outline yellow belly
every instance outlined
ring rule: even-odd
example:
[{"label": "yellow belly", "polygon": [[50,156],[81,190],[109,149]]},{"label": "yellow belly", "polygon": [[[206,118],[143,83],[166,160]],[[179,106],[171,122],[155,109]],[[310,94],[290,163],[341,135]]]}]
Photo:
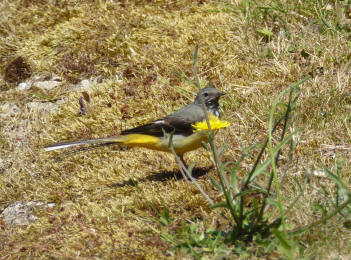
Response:
[{"label": "yellow belly", "polygon": [[[169,135],[162,137],[156,137],[147,135],[139,134],[128,134],[130,135],[121,136],[121,143],[129,146],[144,147],[150,149],[168,152],[171,152],[168,148],[169,139]],[[175,135],[173,137],[173,147],[177,154],[181,155],[189,151],[194,150],[201,147],[201,141],[207,141],[207,136],[204,131],[196,132],[189,136]]]}]

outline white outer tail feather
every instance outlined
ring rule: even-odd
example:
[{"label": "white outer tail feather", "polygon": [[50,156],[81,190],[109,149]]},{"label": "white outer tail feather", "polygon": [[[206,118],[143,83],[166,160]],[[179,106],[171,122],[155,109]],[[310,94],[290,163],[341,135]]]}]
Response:
[{"label": "white outer tail feather", "polygon": [[84,145],[93,144],[97,144],[112,143],[116,142],[117,143],[119,139],[118,137],[110,137],[108,138],[92,139],[88,140],[76,141],[75,142],[59,143],[55,144],[44,147],[45,151],[52,151],[66,148]]},{"label": "white outer tail feather", "polygon": [[71,147],[78,146],[83,144],[85,143],[61,143],[63,144],[59,144],[48,146],[45,147],[45,151],[52,151],[66,148]]}]

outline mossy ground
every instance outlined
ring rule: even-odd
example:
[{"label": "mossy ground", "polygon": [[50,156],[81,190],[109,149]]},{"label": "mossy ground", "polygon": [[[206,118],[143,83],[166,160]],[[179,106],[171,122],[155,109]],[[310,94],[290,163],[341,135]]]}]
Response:
[{"label": "mossy ground", "polygon": [[[192,101],[196,89],[189,83],[178,77],[175,72],[184,72],[189,78],[193,77],[192,56],[195,46],[199,44],[199,74],[205,85],[208,78],[220,89],[229,94],[221,101],[224,119],[232,125],[218,134],[217,142],[228,146],[225,155],[235,160],[240,156],[241,145],[246,146],[263,140],[267,134],[267,121],[272,100],[279,92],[318,68],[321,72],[303,86],[294,128],[301,130],[296,136],[295,158],[289,165],[282,191],[284,200],[292,201],[296,195],[295,177],[304,183],[305,193],[289,216],[289,224],[294,227],[309,223],[317,217],[313,205],[323,199],[320,188],[332,191],[334,183],[311,176],[312,170],[326,167],[336,170],[336,159],[343,160],[342,178],[350,183],[350,150],[324,149],[324,144],[349,147],[351,142],[350,117],[350,27],[348,6],[343,6],[344,14],[333,3],[331,11],[316,0],[303,4],[299,1],[264,1],[254,4],[247,1],[133,1],[38,1],[17,0],[0,3],[0,68],[2,72],[0,103],[16,104],[22,111],[0,123],[1,159],[9,162],[2,170],[0,177],[0,210],[17,200],[55,202],[55,208],[38,210],[39,220],[26,228],[3,226],[1,234],[1,255],[10,259],[19,257],[100,258],[176,258],[187,257],[183,252],[174,250],[153,230],[161,228],[149,219],[157,214],[150,205],[160,211],[167,208],[174,223],[193,221],[202,221],[204,227],[216,226],[218,217],[194,186],[177,177],[177,168],[172,155],[141,149],[107,148],[60,157],[42,150],[44,146],[56,142],[116,135],[123,129],[136,126],[165,115]],[[334,222],[301,238],[305,257],[331,257],[349,254],[350,247],[348,231],[341,224]],[[15,88],[26,76],[11,79],[7,64],[20,56],[30,67],[30,74],[54,73],[64,78],[64,83],[57,89],[45,92],[32,89],[20,92]],[[200,183],[213,199],[221,198],[212,187],[209,175],[216,175],[209,153],[202,149],[187,154],[186,161],[196,163]],[[90,77],[100,77],[102,81],[87,91],[91,101],[86,115],[79,115],[79,99],[82,95],[81,91],[73,91],[71,85]],[[59,110],[50,114],[28,109],[28,102],[52,102],[63,100]],[[254,157],[247,159],[242,166],[242,174],[253,161]]]}]

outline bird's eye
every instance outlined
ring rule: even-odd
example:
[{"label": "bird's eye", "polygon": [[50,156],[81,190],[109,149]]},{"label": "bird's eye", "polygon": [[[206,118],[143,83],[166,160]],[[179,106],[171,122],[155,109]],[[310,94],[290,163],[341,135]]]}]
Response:
[{"label": "bird's eye", "polygon": [[209,95],[206,91],[204,94],[205,98],[206,97]]}]

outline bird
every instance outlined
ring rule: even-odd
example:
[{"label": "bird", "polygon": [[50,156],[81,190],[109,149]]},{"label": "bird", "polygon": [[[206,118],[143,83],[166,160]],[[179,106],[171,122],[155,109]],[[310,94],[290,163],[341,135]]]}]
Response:
[{"label": "bird", "polygon": [[158,151],[171,152],[169,145],[170,136],[172,136],[173,149],[185,166],[186,164],[183,158],[185,153],[201,147],[201,143],[207,139],[207,135],[202,131],[194,131],[193,124],[204,121],[206,117],[202,104],[202,99],[206,109],[211,115],[220,118],[219,98],[226,94],[220,91],[214,87],[210,86],[199,90],[193,102],[174,112],[161,118],[146,124],[130,129],[124,130],[117,136],[102,138],[60,143],[49,145],[45,147],[45,151],[52,151],[60,149],[86,145],[91,146],[102,146],[115,144],[120,145],[142,147]]}]

